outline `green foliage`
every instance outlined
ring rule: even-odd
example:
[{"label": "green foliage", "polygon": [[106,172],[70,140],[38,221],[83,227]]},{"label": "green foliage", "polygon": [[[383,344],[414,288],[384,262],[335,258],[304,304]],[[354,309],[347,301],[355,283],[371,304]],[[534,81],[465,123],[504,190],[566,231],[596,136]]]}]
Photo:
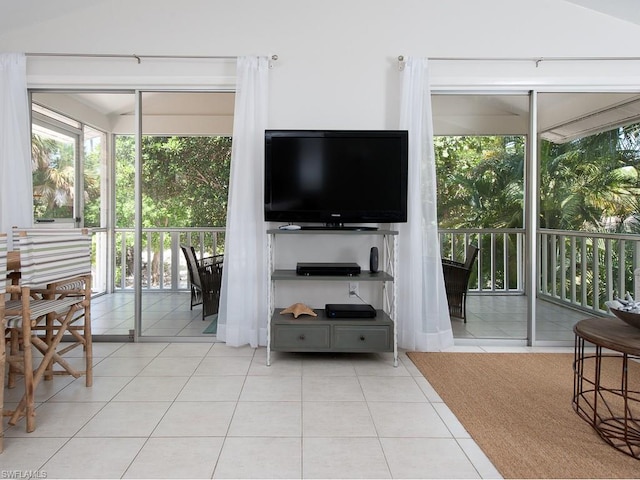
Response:
[{"label": "green foliage", "polygon": [[639,162],[636,126],[616,129],[558,145],[543,140],[540,151],[540,227],[545,228],[573,230],[639,233],[637,218],[638,214],[638,196],[640,189],[638,166]]},{"label": "green foliage", "polygon": [[[590,231],[640,233],[640,123],[560,144],[555,144],[543,140],[540,145],[539,214],[541,228]],[[440,228],[523,228],[525,137],[501,136],[475,136],[471,137],[438,137],[434,140],[438,191],[438,215]]]},{"label": "green foliage", "polygon": [[524,137],[480,136],[469,137],[461,136],[436,137],[434,143],[436,162],[438,197],[438,214],[440,228],[522,228],[523,224],[524,193],[523,174],[525,144]]},{"label": "green foliage", "polygon": [[34,218],[73,218],[73,205],[75,178],[75,154],[73,144],[60,142],[53,139],[33,134],[32,143],[32,158],[34,206]]},{"label": "green foliage", "polygon": [[[153,137],[145,136],[142,140],[142,191],[143,227],[208,227],[225,225],[231,150],[231,137]],[[135,142],[133,137],[118,136],[116,143],[116,184],[117,190],[116,215],[118,227],[134,227]]]}]

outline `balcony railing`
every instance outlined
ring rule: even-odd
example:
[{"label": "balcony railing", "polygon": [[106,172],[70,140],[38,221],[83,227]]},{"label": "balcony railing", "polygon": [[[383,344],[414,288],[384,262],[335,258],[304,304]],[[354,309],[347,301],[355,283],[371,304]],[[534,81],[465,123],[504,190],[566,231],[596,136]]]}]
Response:
[{"label": "balcony railing", "polygon": [[477,267],[473,273],[470,282],[470,291],[479,294],[524,294],[524,229],[441,229],[440,234],[441,257],[463,262],[467,244],[472,243],[481,248],[477,260]]},{"label": "balcony railing", "polygon": [[548,230],[539,230],[538,276],[539,282],[538,288],[539,294],[561,302],[599,313],[606,312],[605,302],[616,296],[624,296],[627,291],[633,294],[636,289],[634,272],[640,265],[640,239],[639,235]]},{"label": "balcony railing", "polygon": [[[606,312],[605,302],[616,296],[623,296],[627,292],[636,292],[636,278],[633,273],[640,265],[640,239],[637,235],[551,230],[538,231],[538,280],[537,291],[539,297],[598,314]],[[525,245],[524,229],[459,229],[453,230],[441,230],[440,235],[442,257],[463,261],[467,243],[474,243],[480,247],[477,268],[470,283],[470,291],[475,294],[524,293],[524,259]]]},{"label": "balcony railing", "polygon": [[[153,228],[143,229],[141,258],[142,262],[142,291],[177,291],[188,290],[188,276],[186,262],[180,248],[181,244],[194,247],[199,258],[216,254],[224,253],[224,227],[214,227],[210,228],[173,228],[169,229]],[[134,289],[134,258],[135,230],[118,228],[115,232],[115,243],[114,282],[116,290]]]},{"label": "balcony railing", "polygon": [[[640,265],[640,237],[632,235],[550,230],[539,230],[538,235],[538,295],[562,304],[602,314],[607,310],[604,302],[618,295],[636,291],[634,272]],[[473,243],[480,247],[477,265],[471,277],[470,293],[483,295],[508,294],[523,295],[525,290],[525,233],[523,229],[444,229],[439,232],[442,257],[463,261],[466,244]],[[188,289],[187,268],[179,244],[194,245],[199,256],[224,253],[224,228],[178,228],[168,229],[152,228],[143,230],[142,249],[142,291],[184,291]],[[134,285],[134,229],[115,229],[115,258],[113,270],[116,290],[132,290]],[[97,259],[107,255],[98,251],[105,244],[105,232],[98,232],[96,239]]]}]

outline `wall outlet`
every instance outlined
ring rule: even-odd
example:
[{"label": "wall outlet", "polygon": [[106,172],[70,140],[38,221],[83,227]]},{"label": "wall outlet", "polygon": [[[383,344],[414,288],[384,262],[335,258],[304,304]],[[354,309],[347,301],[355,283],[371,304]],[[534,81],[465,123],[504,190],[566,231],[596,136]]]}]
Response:
[{"label": "wall outlet", "polygon": [[359,296],[359,286],[358,282],[349,282],[349,296],[351,297],[355,297]]}]

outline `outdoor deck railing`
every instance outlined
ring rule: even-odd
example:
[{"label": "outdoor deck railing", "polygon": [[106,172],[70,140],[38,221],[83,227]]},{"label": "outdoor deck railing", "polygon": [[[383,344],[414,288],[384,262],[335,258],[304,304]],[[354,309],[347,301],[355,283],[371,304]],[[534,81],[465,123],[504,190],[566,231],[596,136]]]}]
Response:
[{"label": "outdoor deck railing", "polygon": [[[147,291],[177,291],[188,290],[188,276],[186,262],[180,249],[180,245],[194,246],[198,258],[224,252],[225,227],[212,227],[210,228],[144,228],[142,234],[142,290]],[[115,230],[115,241],[114,282],[116,290],[134,289],[134,250],[135,230],[119,228]]]},{"label": "outdoor deck railing", "polygon": [[[551,230],[538,231],[538,295],[553,301],[602,314],[606,309],[604,302],[616,296],[635,291],[634,270],[640,267],[640,237],[633,235]],[[441,257],[463,261],[466,244],[473,243],[480,247],[477,264],[470,283],[470,293],[475,294],[525,294],[525,233],[523,229],[442,229],[440,233]],[[188,289],[187,269],[180,247],[181,243],[194,246],[199,257],[224,252],[224,227],[214,228],[151,228],[143,230],[142,267],[142,287],[144,291],[183,291]],[[116,290],[134,289],[134,229],[116,229],[113,268]],[[105,232],[96,232],[97,259],[105,257],[100,245],[106,245]]]},{"label": "outdoor deck railing", "polygon": [[524,294],[524,229],[443,229],[439,231],[440,237],[441,257],[463,262],[467,244],[472,243],[480,248],[477,261],[477,267],[473,273],[470,282],[470,292],[481,294]]},{"label": "outdoor deck railing", "polygon": [[605,302],[617,296],[624,296],[627,291],[633,294],[636,289],[634,272],[640,265],[640,235],[552,230],[540,230],[538,234],[539,242],[538,268],[539,274],[538,294],[560,302],[599,313],[606,312]]},{"label": "outdoor deck railing", "polygon": [[[538,296],[555,302],[596,313],[606,313],[605,302],[616,296],[623,296],[627,292],[636,292],[636,280],[633,272],[640,266],[640,239],[638,235],[540,229],[538,233]],[[525,244],[524,229],[458,229],[439,231],[442,257],[463,261],[467,243],[474,243],[480,247],[476,270],[471,281],[470,292],[475,294],[524,293],[524,260]]]}]

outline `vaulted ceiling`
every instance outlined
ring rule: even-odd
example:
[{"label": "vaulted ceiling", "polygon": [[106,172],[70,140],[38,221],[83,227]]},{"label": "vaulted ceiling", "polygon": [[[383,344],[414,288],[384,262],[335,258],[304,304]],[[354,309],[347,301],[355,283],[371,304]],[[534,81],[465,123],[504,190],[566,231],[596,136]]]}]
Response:
[{"label": "vaulted ceiling", "polygon": [[[640,119],[640,96],[633,94],[584,94],[547,94],[540,97],[541,122],[540,129],[548,139],[562,142],[617,123],[628,123]],[[465,98],[443,97],[434,102],[434,113],[437,117],[440,112],[448,112],[434,120],[443,130],[444,134],[474,134],[475,125],[485,124],[488,129],[487,118],[509,125],[522,127],[528,119],[526,104],[522,98],[490,95],[482,98],[469,96]],[[53,3],[40,0],[2,0],[0,4],[0,32],[6,32],[27,25],[34,25],[57,18],[62,18],[70,13],[84,10],[97,3],[107,3],[112,0],[57,0]],[[180,102],[168,101],[173,99],[169,94],[156,95],[148,94],[144,103],[146,112],[150,115],[161,116],[176,115],[196,117],[205,115],[201,110],[206,107],[209,116],[232,118],[233,94],[229,93],[216,97],[196,94],[181,98]],[[83,93],[74,95],[74,100],[86,105],[111,119],[111,123],[115,125],[118,118],[133,117],[133,95],[123,95]],[[638,25],[640,25],[640,15],[639,0],[558,0]],[[184,102],[187,97],[194,102]]]}]

